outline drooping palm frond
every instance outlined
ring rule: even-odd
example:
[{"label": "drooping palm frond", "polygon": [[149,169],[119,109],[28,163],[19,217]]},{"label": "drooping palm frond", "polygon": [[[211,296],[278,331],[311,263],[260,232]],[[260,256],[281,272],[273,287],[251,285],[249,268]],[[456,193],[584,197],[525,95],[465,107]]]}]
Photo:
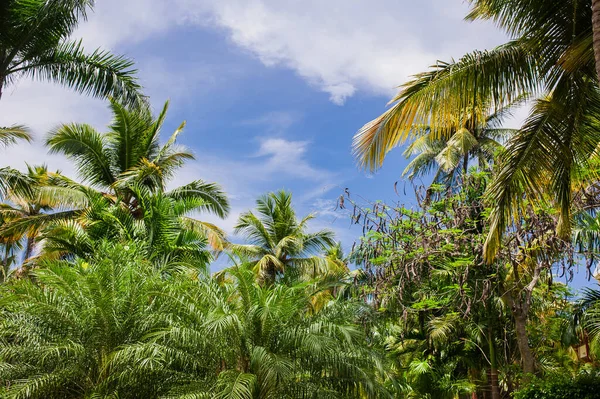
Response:
[{"label": "drooping palm frond", "polygon": [[222,190],[220,186],[214,183],[210,183],[200,180],[196,180],[192,182],[174,189],[164,194],[168,197],[177,200],[184,200],[189,199],[200,200],[199,205],[196,209],[199,211],[208,211],[215,214],[220,217],[224,217],[228,214],[230,207],[226,195]]},{"label": "drooping palm frond", "polygon": [[[16,219],[0,227],[0,236],[5,237],[11,237],[14,239],[18,239],[26,235],[32,235],[46,227],[50,226],[56,222],[69,220],[78,216],[81,211],[77,210],[68,210],[59,212],[43,214],[26,215]],[[0,209],[0,214],[12,216],[12,209],[3,209]]]},{"label": "drooping palm frond", "polygon": [[112,166],[111,155],[107,149],[106,139],[90,125],[82,124],[71,124],[69,125],[64,125],[52,132],[47,139],[46,143],[51,153],[60,153],[73,160],[81,178],[85,181],[94,185],[105,186],[109,186],[117,180]]},{"label": "drooping palm frond", "polygon": [[496,204],[491,215],[491,228],[485,251],[488,261],[494,256],[499,246],[502,233],[516,216],[524,196],[540,201],[549,198],[556,204],[560,211],[558,231],[565,240],[571,233],[571,198],[574,180],[586,166],[599,143],[596,131],[600,114],[600,96],[594,83],[581,77],[579,81],[566,77],[557,87],[551,97],[538,100],[520,133],[507,143],[506,150],[501,156],[498,173],[489,190],[490,197]]},{"label": "drooping palm frond", "polygon": [[35,59],[21,64],[7,72],[23,74],[32,78],[47,81],[53,81],[88,95],[104,98],[112,96],[130,104],[136,104],[146,100],[140,94],[141,88],[135,76],[137,72],[133,67],[133,61],[122,56],[116,56],[107,51],[98,49],[90,54],[86,53],[82,45],[81,41],[62,43],[49,51],[38,55]]},{"label": "drooping palm frond", "polygon": [[33,194],[32,183],[31,179],[26,175],[15,169],[8,167],[0,168],[0,195],[5,198],[8,193],[11,192],[26,196],[30,196]]},{"label": "drooping palm frond", "polygon": [[6,49],[0,57],[0,97],[2,88],[16,81],[19,77],[24,76],[56,82],[78,91],[98,97],[112,96],[130,104],[145,102],[145,98],[140,93],[141,88],[136,79],[132,61],[99,49],[90,54],[85,52],[80,42],[70,42],[69,38],[76,28],[79,21],[86,18],[87,11],[93,7],[93,1],[87,0],[74,1],[60,0],[45,1],[41,0],[21,1],[9,0],[2,10],[2,28],[0,28],[0,47]]},{"label": "drooping palm frond", "polygon": [[19,140],[24,140],[30,142],[32,139],[31,133],[29,131],[25,126],[21,125],[15,125],[8,127],[0,127],[0,146],[8,146],[15,143]]},{"label": "drooping palm frond", "polygon": [[214,251],[223,251],[228,245],[225,231],[211,223],[205,222],[191,218],[185,217],[180,219],[184,228],[191,231],[197,231],[207,239],[209,244]]},{"label": "drooping palm frond", "polygon": [[584,254],[588,262],[588,271],[592,272],[591,268],[598,260],[598,256],[600,249],[600,220],[597,215],[594,215],[588,212],[582,211],[574,215],[573,243],[580,254]]},{"label": "drooping palm frond", "polygon": [[[451,130],[463,127],[459,116],[465,114],[465,110],[471,109],[478,114],[475,119],[482,120],[492,111],[500,109],[514,100],[528,93],[538,93],[541,88],[535,60],[518,40],[489,51],[470,53],[457,61],[449,63],[439,62],[432,67],[432,71],[416,75],[414,80],[405,84],[397,97],[391,101],[395,104],[381,116],[365,125],[354,137],[353,150],[360,165],[370,170],[375,170],[381,166],[387,152],[421,130],[415,130],[415,126],[429,126],[437,137],[446,137]],[[473,108],[473,104],[487,104],[485,108]]]}]

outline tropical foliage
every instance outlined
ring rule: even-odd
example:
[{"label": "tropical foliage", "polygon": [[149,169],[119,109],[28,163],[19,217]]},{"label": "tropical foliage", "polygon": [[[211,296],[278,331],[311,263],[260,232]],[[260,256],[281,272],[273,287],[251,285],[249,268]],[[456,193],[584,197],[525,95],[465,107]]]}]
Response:
[{"label": "tropical foliage", "polygon": [[564,239],[571,233],[572,192],[590,183],[589,178],[582,182],[576,178],[585,170],[599,143],[596,128],[599,106],[597,84],[593,55],[590,2],[585,0],[561,1],[471,0],[473,7],[468,19],[491,19],[512,38],[509,43],[489,51],[476,51],[449,63],[439,62],[428,72],[420,74],[404,86],[388,111],[362,128],[355,137],[355,151],[361,163],[370,170],[380,167],[387,152],[410,137],[420,136],[415,126],[429,125],[438,138],[448,138],[452,131],[465,127],[469,115],[472,124],[501,109],[518,97],[531,98],[532,111],[519,132],[510,138],[499,161],[494,182],[488,190],[495,202],[490,219],[491,228],[486,244],[486,258],[489,262],[499,249],[502,234],[523,207],[520,198],[524,195],[533,200],[550,200],[561,210],[557,229]]},{"label": "tropical foliage", "polygon": [[314,232],[308,232],[308,222],[316,216],[310,214],[298,220],[291,204],[291,194],[283,191],[263,196],[257,200],[257,217],[251,210],[241,215],[235,227],[235,232],[245,237],[250,244],[231,246],[232,251],[245,257],[252,264],[252,268],[259,278],[269,284],[279,280],[283,282],[293,282],[313,278],[327,273],[332,263],[317,255],[334,245],[333,232],[325,230]]},{"label": "tropical foliage", "polygon": [[334,302],[316,314],[310,312],[312,287],[304,285],[289,287],[282,285],[265,287],[257,284],[252,271],[239,269],[230,271],[236,282],[222,285],[211,279],[186,270],[168,277],[148,261],[147,246],[134,243],[113,245],[104,241],[89,260],[50,261],[34,273],[35,280],[25,279],[3,287],[1,307],[3,321],[0,327],[1,359],[0,378],[7,383],[1,393],[6,398],[33,397],[53,398],[106,397],[211,397],[234,398],[373,396],[382,390],[375,377],[383,372],[376,353],[364,346],[364,331],[356,322],[357,316],[369,311],[359,302]]},{"label": "tropical foliage", "polygon": [[[90,0],[5,0],[0,6],[0,91],[23,77],[48,80],[97,97],[107,97],[113,120],[104,133],[85,123],[64,124],[49,132],[45,142],[48,151],[72,162],[78,177],[68,177],[46,165],[26,165],[25,172],[9,167],[0,167],[0,398],[362,398],[589,398],[597,396],[600,354],[600,289],[588,289],[577,295],[569,284],[578,266],[600,280],[599,90],[596,60],[600,53],[600,0],[471,0],[469,19],[490,19],[510,36],[510,42],[492,50],[472,52],[455,61],[438,63],[402,86],[390,109],[356,133],[353,151],[362,167],[379,169],[389,150],[406,143],[405,155],[411,159],[403,175],[429,183],[415,188],[415,200],[408,205],[361,202],[345,188],[337,207],[352,215],[349,222],[362,228],[362,234],[345,254],[333,231],[316,229],[315,213],[299,217],[289,191],[268,192],[257,199],[255,209],[240,213],[229,237],[218,225],[201,220],[208,214],[219,219],[229,217],[229,199],[218,184],[197,179],[179,186],[181,168],[195,156],[177,142],[185,122],[167,137],[163,136],[168,102],[155,114],[139,88],[131,60],[99,50],[90,54],[68,37],[94,7]],[[8,146],[33,139],[25,126],[0,127],[0,145]],[[519,129],[506,128],[506,117],[523,104],[531,105],[529,116]]]}]

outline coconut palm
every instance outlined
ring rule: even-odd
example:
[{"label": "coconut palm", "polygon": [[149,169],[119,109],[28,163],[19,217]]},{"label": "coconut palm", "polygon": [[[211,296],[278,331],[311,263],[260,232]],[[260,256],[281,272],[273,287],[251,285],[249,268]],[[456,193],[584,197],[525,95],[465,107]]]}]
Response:
[{"label": "coconut palm", "polygon": [[[423,133],[415,133],[419,136],[408,145],[404,153],[407,158],[415,156],[403,171],[403,176],[407,176],[411,180],[425,175],[435,170],[433,183],[446,182],[449,186],[455,181],[460,173],[466,174],[469,163],[472,159],[477,159],[479,170],[490,171],[494,159],[503,147],[502,143],[508,138],[518,132],[518,130],[502,128],[501,124],[504,117],[509,116],[513,106],[519,103],[518,101],[486,117],[482,122],[473,124],[468,115],[461,128],[448,130],[447,137],[444,137],[429,127],[422,128]],[[447,129],[442,129],[445,133]]]},{"label": "coconut palm", "polygon": [[[110,106],[115,118],[108,133],[102,134],[87,124],[74,124],[64,125],[52,132],[47,141],[50,151],[63,154],[74,162],[84,184],[78,183],[64,177],[53,179],[53,189],[67,191],[84,198],[79,204],[71,203],[71,207],[60,213],[46,213],[35,215],[24,215],[0,228],[0,235],[23,235],[30,231],[59,222],[79,225],[78,229],[90,228],[95,217],[93,204],[103,209],[114,205],[135,219],[141,219],[145,214],[136,188],[143,188],[145,194],[159,194],[175,202],[180,201],[194,203],[194,212],[211,212],[223,218],[227,213],[229,206],[226,196],[218,185],[198,180],[169,190],[167,186],[170,180],[186,160],[193,159],[193,155],[185,148],[176,145],[176,141],[185,124],[181,124],[164,145],[160,144],[159,137],[168,107],[167,102],[158,117],[154,119],[148,104],[144,104],[130,109],[112,99]],[[224,245],[224,233],[214,225],[193,219],[186,211],[184,221],[205,234],[215,250],[222,250]]]},{"label": "coconut palm", "polygon": [[[16,190],[26,194],[31,194],[30,189],[30,183],[21,173],[14,169],[9,167],[2,167],[0,170],[0,195],[3,196],[10,190]],[[15,125],[8,127],[0,127],[0,147],[6,147],[16,143],[20,140],[31,141],[31,135],[29,131],[25,126],[19,125]]]},{"label": "coconut palm", "polygon": [[312,233],[308,231],[308,224],[315,216],[310,214],[298,220],[292,205],[292,194],[284,191],[280,191],[262,196],[256,202],[258,215],[251,211],[241,214],[233,231],[244,238],[250,243],[243,245],[232,245],[231,249],[235,252],[242,254],[248,259],[260,280],[268,284],[281,280],[289,282],[321,275],[327,273],[327,264],[321,255],[324,250],[335,244],[333,233],[327,230],[322,230]]},{"label": "coconut palm", "polygon": [[[186,268],[205,273],[212,256],[208,248],[207,225],[189,216],[194,211],[203,209],[205,204],[202,200],[191,198],[176,199],[161,192],[153,193],[146,187],[138,185],[130,188],[138,200],[138,209],[136,214],[132,214],[123,204],[109,202],[105,197],[98,195],[90,201],[90,206],[76,218],[56,221],[41,234],[42,246],[42,259],[70,256],[85,258],[92,256],[98,250],[98,245],[107,240],[114,242],[140,242],[147,252],[146,259],[158,269],[165,272]],[[213,233],[220,231],[216,226],[211,226]],[[219,236],[220,241],[224,241],[224,236]]]},{"label": "coconut palm", "polygon": [[12,181],[4,196],[5,202],[0,204],[0,230],[4,231],[0,237],[4,250],[3,266],[4,270],[3,277],[5,279],[14,272],[19,276],[26,274],[29,268],[33,253],[44,229],[57,220],[74,217],[73,207],[82,207],[87,205],[87,198],[84,193],[58,183],[68,180],[57,172],[50,172],[45,165],[32,167],[28,165],[28,170],[26,174],[16,173],[16,180]]},{"label": "coconut palm", "polygon": [[348,261],[347,257],[344,253],[341,242],[338,242],[333,245],[326,248],[324,253],[325,261],[328,263],[327,270],[333,273],[345,273],[349,272]]},{"label": "coconut palm", "polygon": [[[111,99],[110,106],[114,118],[108,133],[101,134],[88,124],[73,124],[63,125],[49,135],[46,143],[52,153],[60,153],[73,161],[83,182],[99,189],[123,203],[135,213],[137,200],[129,188],[132,184],[140,184],[155,192],[167,190],[167,185],[177,170],[183,166],[184,162],[195,158],[187,148],[176,145],[176,141],[185,126],[185,121],[180,125],[163,146],[159,143],[161,129],[168,109],[168,101],[163,107],[157,118],[153,117],[150,107],[145,104],[138,107],[128,108]],[[225,216],[229,208],[226,198],[216,185],[205,183],[199,179],[168,192],[168,196],[175,198],[196,198],[205,202],[205,209],[221,217]]]},{"label": "coconut palm", "polygon": [[132,61],[99,49],[90,54],[85,51],[80,41],[70,41],[69,38],[81,20],[85,20],[93,5],[93,0],[5,0],[0,6],[0,98],[4,90],[23,76],[58,83],[84,93],[99,97],[113,96],[129,103],[140,102],[140,87],[136,80]]},{"label": "coconut palm", "polygon": [[[3,218],[5,226],[26,219],[34,219],[53,212],[55,218],[73,214],[64,208],[75,206],[84,206],[87,202],[86,197],[80,192],[55,185],[55,181],[60,178],[60,172],[50,173],[45,165],[32,167],[28,165],[28,171],[25,177],[32,183],[29,191],[24,193],[20,190],[9,190],[5,198],[7,202],[0,204],[0,213]],[[25,239],[24,250],[24,259],[27,260],[32,254],[36,241],[44,224],[31,223],[28,230],[16,232],[14,236],[3,235],[3,238],[17,242]],[[61,210],[65,212],[54,213]]]},{"label": "coconut palm", "polygon": [[[520,133],[507,142],[506,149],[499,163],[497,176],[489,191],[496,205],[491,215],[492,228],[486,244],[486,257],[489,262],[500,246],[501,236],[520,204],[517,199],[527,194],[532,199],[552,199],[560,209],[559,233],[565,238],[570,234],[570,215],[572,183],[593,155],[600,141],[596,126],[600,117],[600,96],[598,92],[593,53],[590,0],[573,0],[557,2],[546,0],[521,1],[517,0],[472,0],[473,7],[468,19],[491,19],[513,38],[509,43],[489,51],[477,51],[449,63],[438,62],[431,71],[416,76],[414,80],[403,86],[391,109],[362,128],[355,138],[355,151],[361,163],[367,168],[374,169],[380,166],[387,151],[410,137],[413,125],[428,125],[437,131],[438,137],[448,137],[453,120],[464,110],[475,104],[488,104],[492,112],[511,102],[516,97],[529,94],[536,97],[532,110]],[[480,110],[482,116],[491,111],[483,106]]]}]

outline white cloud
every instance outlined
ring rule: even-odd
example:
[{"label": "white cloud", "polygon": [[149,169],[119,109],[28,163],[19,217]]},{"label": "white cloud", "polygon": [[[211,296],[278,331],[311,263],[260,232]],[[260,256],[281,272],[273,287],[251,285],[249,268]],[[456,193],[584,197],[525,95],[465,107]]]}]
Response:
[{"label": "white cloud", "polygon": [[268,138],[261,141],[260,147],[257,156],[260,157],[268,157],[267,161],[263,164],[265,168],[272,173],[283,173],[293,177],[297,177],[322,183],[328,181],[332,178],[332,174],[327,171],[315,168],[306,160],[305,156],[310,142],[302,141],[291,141],[280,138]]},{"label": "white cloud", "polygon": [[172,183],[172,187],[184,184],[195,179],[202,179],[206,181],[218,182],[229,195],[232,205],[232,209],[229,216],[224,221],[212,216],[201,216],[206,220],[216,223],[231,234],[239,214],[254,207],[254,201],[260,195],[274,189],[273,184],[279,184],[283,182],[291,182],[307,186],[305,192],[294,195],[294,200],[297,205],[306,208],[314,198],[327,192],[332,186],[332,182],[337,176],[333,172],[313,166],[306,157],[309,146],[308,142],[291,141],[279,138],[268,138],[260,142],[254,156],[243,158],[236,158],[216,155],[204,154],[196,161],[186,165]]},{"label": "white cloud", "polygon": [[504,41],[503,35],[488,24],[463,22],[463,18],[469,8],[460,0],[379,0],[370,2],[361,0],[170,0],[105,0],[97,3],[95,11],[76,33],[88,47],[103,47],[108,48],[141,42],[165,33],[177,26],[198,26],[202,28],[215,28],[226,34],[235,45],[255,56],[265,65],[271,67],[279,66],[291,69],[317,89],[328,93],[334,103],[341,104],[358,91],[389,96],[411,75],[424,69],[439,59],[457,57],[474,48],[490,47]]},{"label": "white cloud", "polygon": [[293,70],[315,87],[329,94],[333,103],[340,104],[359,90],[371,93],[389,95],[410,75],[422,70],[440,58],[445,59],[451,56],[457,56],[476,47],[487,47],[504,41],[502,35],[488,25],[465,23],[462,19],[468,8],[459,0],[429,0],[417,2],[410,0],[349,1],[345,0],[179,0],[179,4],[196,11],[197,22],[204,25],[209,24],[226,30],[232,42],[259,58],[267,66],[282,66]]},{"label": "white cloud", "polygon": [[[109,49],[128,47],[153,38],[181,25],[218,28],[236,45],[257,57],[267,66],[282,66],[293,70],[315,87],[330,94],[332,102],[340,104],[358,91],[389,96],[397,85],[405,81],[407,76],[423,69],[438,58],[446,59],[452,55],[457,56],[475,47],[485,47],[502,41],[502,36],[488,25],[464,23],[461,19],[467,10],[461,0],[428,0],[415,3],[410,0],[379,0],[375,2],[338,0],[125,0],[105,0],[96,4],[95,10],[76,32],[74,37],[83,37],[87,48],[103,47]],[[8,89],[0,103],[0,125],[16,122],[29,124],[40,136],[57,123],[74,120],[85,120],[93,124],[106,122],[106,111],[103,103],[52,85],[21,80],[18,85]],[[157,54],[138,63],[143,83],[156,101],[189,93],[194,89],[205,90],[209,85],[224,84],[214,80],[219,67],[195,64],[181,70]]]},{"label": "white cloud", "polygon": [[244,120],[240,122],[240,126],[256,126],[264,128],[267,133],[272,134],[278,134],[283,133],[294,124],[301,120],[302,116],[299,112],[293,111],[272,111],[258,117]]},{"label": "white cloud", "polygon": [[90,49],[99,47],[111,49],[124,44],[135,44],[165,32],[182,23],[186,20],[186,9],[168,0],[105,0],[96,2],[94,12],[88,15],[88,21],[82,23],[73,36],[83,38],[85,46]]}]

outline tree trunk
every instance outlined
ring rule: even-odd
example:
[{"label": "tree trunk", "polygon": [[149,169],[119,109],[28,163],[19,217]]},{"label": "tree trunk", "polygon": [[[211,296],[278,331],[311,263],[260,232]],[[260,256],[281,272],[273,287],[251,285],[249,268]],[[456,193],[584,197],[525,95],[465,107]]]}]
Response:
[{"label": "tree trunk", "polygon": [[[512,315],[515,321],[515,329],[517,342],[523,365],[523,371],[526,376],[524,380],[528,379],[527,375],[532,375],[535,371],[535,359],[529,345],[528,334],[526,329],[528,314],[530,308],[532,297],[532,293],[540,278],[542,270],[547,267],[542,264],[536,266],[531,281],[524,287],[517,286],[515,292],[511,290],[505,294],[505,298],[511,310]],[[515,282],[520,282],[519,264],[515,263],[513,266],[513,276]]]},{"label": "tree trunk", "polygon": [[500,399],[500,394],[498,378],[497,360],[496,351],[493,335],[493,332],[491,326],[488,329],[488,338],[487,336],[489,350],[490,364],[489,381],[491,393],[491,399]]},{"label": "tree trunk", "polygon": [[35,244],[35,239],[32,237],[27,237],[23,262],[27,261],[31,256],[32,255]]},{"label": "tree trunk", "polygon": [[600,82],[600,0],[592,0],[592,18],[593,40],[593,46],[595,58],[596,71]]},{"label": "tree trunk", "polygon": [[526,374],[533,374],[535,371],[535,361],[529,345],[528,336],[526,329],[527,318],[523,313],[521,309],[513,309],[513,314],[515,321],[517,343],[523,364],[523,372]]}]

